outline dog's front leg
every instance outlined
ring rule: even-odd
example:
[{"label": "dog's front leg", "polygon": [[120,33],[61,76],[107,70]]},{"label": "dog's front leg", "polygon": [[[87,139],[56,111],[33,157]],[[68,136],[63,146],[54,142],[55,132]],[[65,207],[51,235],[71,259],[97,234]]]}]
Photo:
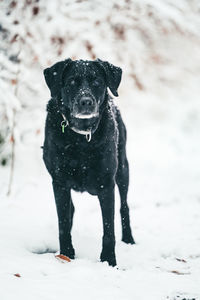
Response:
[{"label": "dog's front leg", "polygon": [[74,249],[72,245],[71,235],[72,219],[72,203],[70,189],[66,187],[63,185],[58,184],[57,182],[53,181],[53,187],[56,205],[58,218],[59,231],[60,253],[61,254],[65,255],[72,259],[74,258],[75,253]]},{"label": "dog's front leg", "polygon": [[102,213],[103,223],[103,241],[102,250],[100,258],[102,262],[107,261],[109,265],[114,266],[116,265],[115,248],[115,244],[114,223],[114,184],[113,184],[108,187],[101,189],[103,190],[98,193],[98,196],[100,203]]}]

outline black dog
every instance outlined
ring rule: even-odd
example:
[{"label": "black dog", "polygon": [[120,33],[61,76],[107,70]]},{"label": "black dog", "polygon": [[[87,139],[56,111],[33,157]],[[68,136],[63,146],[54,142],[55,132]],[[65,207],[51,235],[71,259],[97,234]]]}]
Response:
[{"label": "black dog", "polygon": [[129,209],[127,203],[127,196],[129,176],[128,164],[125,147],[126,141],[126,130],[119,111],[108,94],[107,89],[108,87],[114,96],[118,96],[117,90],[121,80],[122,70],[107,62],[99,60],[91,61],[78,60],[74,61],[68,59],[57,63],[50,68],[44,70],[45,80],[51,92],[51,99],[47,106],[48,115],[46,121],[43,159],[48,171],[52,177],[54,193],[58,217],[59,229],[60,253],[73,259],[75,254],[71,238],[71,231],[73,220],[74,208],[71,197],[71,189],[82,192],[86,191],[93,195],[97,195],[99,199],[103,218],[103,246],[101,254],[101,261],[106,261],[112,266],[116,266],[115,249],[114,220],[114,189],[116,181],[119,188],[121,200],[122,242],[133,244],[134,240],[132,236],[129,218]]}]

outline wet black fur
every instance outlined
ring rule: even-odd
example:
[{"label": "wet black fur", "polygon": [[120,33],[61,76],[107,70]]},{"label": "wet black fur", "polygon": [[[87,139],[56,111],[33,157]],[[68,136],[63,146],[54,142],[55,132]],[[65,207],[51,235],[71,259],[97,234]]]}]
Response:
[{"label": "wet black fur", "polygon": [[[101,60],[91,61],[74,61],[67,59],[66,61],[62,61],[47,69],[44,72],[46,82],[51,92],[51,99],[48,104],[47,109],[48,112],[46,122],[43,158],[46,166],[52,178],[53,187],[58,217],[59,229],[60,253],[65,255],[73,259],[75,254],[71,238],[71,231],[73,220],[74,208],[71,196],[71,189],[82,192],[86,191],[93,195],[98,195],[102,213],[104,234],[102,244],[101,261],[106,261],[112,266],[116,266],[115,249],[114,218],[114,192],[115,182],[118,185],[121,198],[122,240],[126,243],[134,244],[134,240],[131,232],[129,216],[129,209],[127,203],[127,195],[129,179],[129,172],[128,163],[126,155],[126,130],[119,111],[114,104],[107,91],[108,87],[116,97],[117,95],[117,89],[121,80],[121,69]],[[84,90],[87,84],[86,90],[93,95],[99,110],[99,117],[92,120],[74,120],[71,116],[72,105],[69,102],[73,100],[80,91]],[[74,132],[70,127],[66,127],[63,134],[60,126],[63,119],[61,112],[65,114],[69,121],[69,125],[74,124],[80,129],[90,127],[92,131],[92,137],[90,142],[87,141],[85,136]],[[69,76],[76,76],[76,86],[74,86],[74,81],[67,82]],[[91,72],[94,74],[91,80],[90,78]]]}]

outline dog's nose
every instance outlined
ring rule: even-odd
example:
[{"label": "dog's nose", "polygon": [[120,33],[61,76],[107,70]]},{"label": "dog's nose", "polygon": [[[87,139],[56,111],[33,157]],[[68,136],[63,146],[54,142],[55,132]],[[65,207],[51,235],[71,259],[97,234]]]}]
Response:
[{"label": "dog's nose", "polygon": [[93,101],[92,98],[88,97],[84,96],[86,97],[82,97],[80,100],[80,103],[81,107],[86,107],[84,108],[89,107],[93,105]]}]

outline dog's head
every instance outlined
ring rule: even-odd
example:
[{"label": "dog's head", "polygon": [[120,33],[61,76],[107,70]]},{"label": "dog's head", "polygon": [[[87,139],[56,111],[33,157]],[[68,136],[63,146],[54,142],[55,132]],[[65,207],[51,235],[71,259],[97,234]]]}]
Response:
[{"label": "dog's head", "polygon": [[78,130],[90,130],[95,131],[101,116],[102,108],[107,100],[108,97],[107,92],[108,87],[114,96],[118,96],[117,90],[121,80],[122,70],[119,68],[105,61],[98,59],[94,61],[90,61],[78,60],[74,61],[68,59],[57,63],[51,67],[44,70],[44,74],[47,85],[50,89],[52,100],[56,102],[59,112],[65,115],[68,120],[69,124]]}]

